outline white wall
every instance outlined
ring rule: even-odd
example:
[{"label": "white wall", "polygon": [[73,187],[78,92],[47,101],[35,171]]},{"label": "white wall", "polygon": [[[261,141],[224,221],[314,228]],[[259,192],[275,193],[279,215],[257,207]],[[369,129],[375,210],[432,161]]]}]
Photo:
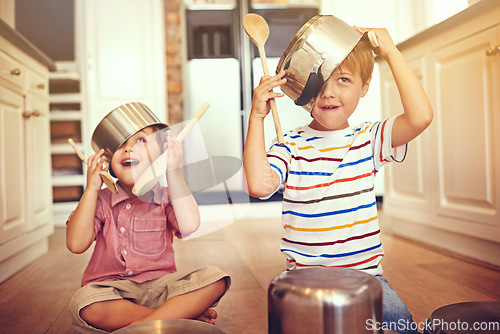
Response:
[{"label": "white wall", "polygon": [[78,13],[82,22],[82,32],[83,44],[81,57],[86,66],[85,74],[88,114],[88,127],[89,133],[84,135],[91,135],[96,126],[106,114],[124,103],[138,101],[145,103],[162,121],[166,121],[167,116],[165,91],[166,87],[164,39],[163,2],[159,0],[129,0],[124,3],[122,0],[86,0],[78,2]]},{"label": "white wall", "polygon": [[335,15],[350,24],[354,25],[370,27],[383,27],[388,29],[394,41],[397,43],[401,42],[411,37],[417,33],[439,22],[468,7],[469,3],[473,3],[480,0],[352,0],[348,1],[342,0],[321,0],[321,14],[326,14]]},{"label": "white wall", "polygon": [[1,0],[0,3],[0,18],[12,27],[15,27],[15,7],[14,0]]}]

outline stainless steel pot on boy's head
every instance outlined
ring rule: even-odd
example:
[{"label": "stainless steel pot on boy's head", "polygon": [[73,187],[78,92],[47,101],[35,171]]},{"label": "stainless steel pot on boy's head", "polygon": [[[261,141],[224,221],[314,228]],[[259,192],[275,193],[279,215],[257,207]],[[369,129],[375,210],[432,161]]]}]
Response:
[{"label": "stainless steel pot on boy's head", "polygon": [[282,69],[287,71],[285,77],[288,81],[280,87],[284,93],[294,100],[295,104],[303,107],[311,113],[314,99],[326,81],[359,42],[363,36],[351,26],[332,15],[317,15],[310,19],[298,32],[293,38],[280,58],[276,71],[278,74]]},{"label": "stainless steel pot on boy's head", "polygon": [[108,113],[97,126],[92,136],[91,143],[93,149],[96,153],[101,149],[105,149],[105,156],[110,159],[115,152],[127,139],[146,127],[153,125],[159,125],[164,127],[168,127],[168,125],[160,121],[145,104],[138,102],[130,102],[122,105]]}]

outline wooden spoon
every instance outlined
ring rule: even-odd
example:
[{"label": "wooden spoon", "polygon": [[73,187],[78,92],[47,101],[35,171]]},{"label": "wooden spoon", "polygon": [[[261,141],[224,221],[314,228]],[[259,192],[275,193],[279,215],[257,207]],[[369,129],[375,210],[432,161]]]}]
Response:
[{"label": "wooden spoon", "polygon": [[[134,187],[132,189],[132,193],[137,196],[141,196],[151,189],[159,180],[161,176],[165,173],[167,169],[168,149],[164,152],[146,169],[135,183]],[[203,115],[209,107],[209,103],[204,103],[202,107],[198,111],[189,122],[181,131],[178,135],[177,139],[182,142],[191,130]]]},{"label": "wooden spoon", "polygon": [[[264,18],[259,15],[252,13],[245,15],[243,22],[243,26],[245,31],[253,43],[257,46],[262,64],[264,75],[269,76],[269,72],[266,55],[264,47],[269,35],[269,27]],[[284,140],[282,132],[275,99],[270,100],[272,114],[279,146],[284,145]]]},{"label": "wooden spoon", "polygon": [[[101,178],[107,187],[115,194],[119,191],[118,190],[115,182],[111,175],[107,172],[105,171],[101,171],[100,174]],[[72,138],[69,138],[68,141],[69,143],[73,148],[78,157],[82,160],[83,163],[87,164],[87,159],[85,156],[76,145]]]}]

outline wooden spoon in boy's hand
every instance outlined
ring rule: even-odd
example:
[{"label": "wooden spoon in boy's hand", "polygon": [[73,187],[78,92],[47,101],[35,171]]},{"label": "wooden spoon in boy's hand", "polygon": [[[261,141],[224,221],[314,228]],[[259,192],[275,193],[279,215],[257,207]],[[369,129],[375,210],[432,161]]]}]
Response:
[{"label": "wooden spoon in boy's hand", "polygon": [[[118,190],[115,182],[109,172],[103,171],[100,172],[101,178],[107,187],[115,194],[119,191]],[[73,148],[78,157],[82,160],[81,161],[87,164],[87,159],[84,155],[76,145],[72,138],[69,138],[68,141],[69,143]]]},{"label": "wooden spoon in boy's hand", "polygon": [[[245,31],[253,43],[257,46],[262,64],[264,75],[269,76],[269,72],[265,50],[264,46],[269,36],[269,27],[264,18],[257,14],[251,13],[244,16],[243,25]],[[272,114],[279,146],[284,146],[284,138],[282,132],[275,99],[270,100]]]},{"label": "wooden spoon in boy's hand", "polygon": [[[151,189],[158,182],[160,177],[166,172],[167,168],[168,148],[164,153],[163,153],[146,169],[135,183],[134,187],[132,189],[132,193],[136,196],[141,196]],[[189,122],[181,131],[177,136],[177,140],[181,142],[183,141],[189,132],[195,125],[203,115],[209,107],[209,103],[204,103],[202,106]],[[159,171],[158,173],[155,171]]]}]

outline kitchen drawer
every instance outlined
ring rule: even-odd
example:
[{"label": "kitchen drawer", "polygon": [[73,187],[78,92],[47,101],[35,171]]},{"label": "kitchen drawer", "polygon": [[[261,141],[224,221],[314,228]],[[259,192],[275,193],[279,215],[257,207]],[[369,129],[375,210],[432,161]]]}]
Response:
[{"label": "kitchen drawer", "polygon": [[26,68],[16,61],[7,55],[0,51],[0,80],[6,82],[13,85],[20,90],[23,90],[27,85],[27,72]]},{"label": "kitchen drawer", "polygon": [[28,73],[28,83],[29,91],[33,93],[44,97],[48,96],[48,80],[42,76],[37,74],[37,73],[30,71]]},{"label": "kitchen drawer", "polygon": [[82,163],[76,154],[53,154],[52,157],[52,166],[53,172],[65,172],[77,174],[82,174]]},{"label": "kitchen drawer", "polygon": [[65,78],[61,79],[51,79],[50,81],[49,90],[50,94],[62,94],[79,93],[80,91],[80,79],[68,78]]},{"label": "kitchen drawer", "polygon": [[81,109],[81,104],[78,102],[71,103],[57,102],[51,102],[50,105],[50,111],[52,112],[56,112],[75,111],[80,111]]},{"label": "kitchen drawer", "polygon": [[81,197],[83,194],[83,188],[84,187],[75,185],[76,186],[59,186],[53,187],[53,201],[56,202],[66,202],[79,201]]},{"label": "kitchen drawer", "polygon": [[53,144],[62,143],[67,143],[68,138],[72,138],[77,142],[81,142],[81,122],[78,120],[71,120],[69,121],[52,121],[50,124],[51,141]]}]

